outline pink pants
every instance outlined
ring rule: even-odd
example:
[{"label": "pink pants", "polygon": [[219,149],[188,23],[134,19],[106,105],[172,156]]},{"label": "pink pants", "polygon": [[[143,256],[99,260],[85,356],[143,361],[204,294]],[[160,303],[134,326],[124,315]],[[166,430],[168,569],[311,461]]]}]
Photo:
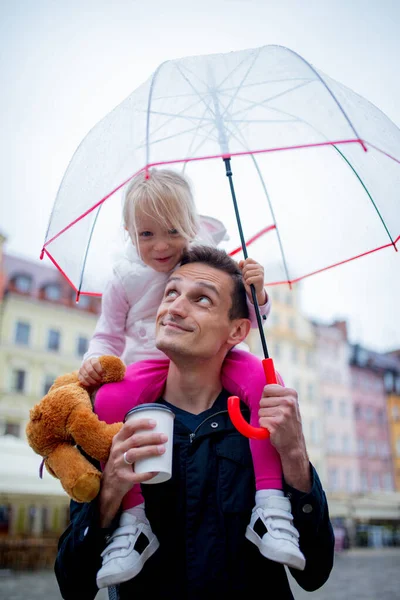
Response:
[{"label": "pink pants", "polygon": [[[96,395],[94,410],[100,419],[108,423],[122,422],[127,412],[139,404],[155,401],[162,397],[169,368],[169,359],[163,360],[152,360],[135,363],[127,367],[125,378],[121,382],[105,384],[99,390]],[[223,365],[221,381],[224,388],[234,395],[239,396],[249,408],[251,425],[258,427],[259,423],[258,413],[260,399],[266,382],[261,360],[248,352],[235,349],[228,353]],[[268,438],[264,440],[250,440],[250,444],[256,481],[256,489],[282,489],[282,469],[279,455]],[[143,502],[139,483],[125,495],[122,506],[124,510],[131,508]]]}]

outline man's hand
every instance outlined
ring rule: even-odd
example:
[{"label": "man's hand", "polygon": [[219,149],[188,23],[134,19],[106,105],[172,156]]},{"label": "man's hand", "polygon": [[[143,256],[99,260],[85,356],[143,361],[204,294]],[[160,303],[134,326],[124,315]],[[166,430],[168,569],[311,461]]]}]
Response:
[{"label": "man's hand", "polygon": [[136,421],[127,421],[118,433],[114,436],[109,456],[103,472],[102,483],[99,499],[100,527],[107,527],[118,511],[122,500],[125,495],[135,484],[147,481],[153,477],[155,473],[134,474],[133,465],[137,460],[165,453],[165,443],[167,439],[166,434],[150,432],[156,425],[156,421],[145,419]]},{"label": "man's hand", "polygon": [[259,417],[260,426],[268,428],[271,442],[280,455],[285,481],[294,488],[308,493],[312,486],[308,457],[303,433],[297,393],[295,390],[275,384],[266,385],[260,402]]},{"label": "man's hand", "polygon": [[268,298],[264,285],[264,267],[251,258],[248,258],[239,262],[239,266],[242,272],[245,287],[248,298],[253,303],[250,285],[254,284],[258,304],[262,306],[267,302]]},{"label": "man's hand", "polygon": [[98,358],[90,358],[81,365],[79,370],[78,377],[81,384],[85,386],[94,386],[101,385],[102,381],[103,371],[101,364]]}]

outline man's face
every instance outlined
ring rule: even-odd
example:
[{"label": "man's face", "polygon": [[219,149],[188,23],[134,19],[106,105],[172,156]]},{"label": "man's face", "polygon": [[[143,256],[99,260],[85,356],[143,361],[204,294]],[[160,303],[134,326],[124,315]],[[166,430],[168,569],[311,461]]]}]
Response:
[{"label": "man's face", "polygon": [[238,319],[231,321],[229,317],[232,301],[233,281],[229,274],[201,263],[190,263],[179,267],[171,276],[167,284],[162,302],[157,313],[156,324],[156,346],[170,356],[174,354],[203,358],[212,358],[220,352],[223,357],[229,348],[240,341],[232,337],[232,332],[237,331],[237,323],[248,320]]}]

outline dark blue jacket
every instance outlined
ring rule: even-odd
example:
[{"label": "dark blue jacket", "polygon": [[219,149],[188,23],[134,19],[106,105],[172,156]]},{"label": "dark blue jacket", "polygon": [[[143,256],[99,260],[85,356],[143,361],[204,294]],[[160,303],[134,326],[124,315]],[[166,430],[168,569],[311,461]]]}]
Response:
[{"label": "dark blue jacket", "polygon": [[[231,423],[226,406],[227,395],[224,391],[215,402],[213,415],[202,423],[193,434],[176,418],[174,432],[173,478],[162,484],[142,486],[146,507],[146,513],[160,542],[160,548],[147,562],[141,573],[131,581],[119,586],[119,599],[154,598],[192,600],[208,600],[237,597],[243,594],[250,598],[265,588],[265,595],[283,600],[293,598],[284,567],[263,557],[255,546],[244,537],[254,503],[255,493],[254,474],[248,440],[238,433]],[[62,595],[65,600],[92,600],[97,593],[96,574],[101,565],[100,553],[104,548],[108,531],[98,529],[97,501],[87,504],[80,504],[71,501],[71,523],[60,540],[55,570]],[[306,558],[305,571],[291,571],[300,586],[309,591],[316,590],[326,582],[333,566],[334,538],[325,495],[316,471],[312,468],[313,485],[311,492],[307,495],[285,485],[285,491],[291,500],[294,523],[300,534],[300,546]]]}]

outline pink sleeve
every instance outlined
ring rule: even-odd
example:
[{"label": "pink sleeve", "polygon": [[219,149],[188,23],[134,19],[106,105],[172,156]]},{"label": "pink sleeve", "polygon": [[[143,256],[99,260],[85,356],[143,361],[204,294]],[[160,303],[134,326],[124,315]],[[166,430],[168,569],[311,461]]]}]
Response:
[{"label": "pink sleeve", "polygon": [[[249,311],[249,316],[251,323],[251,328],[257,328],[258,326],[255,307],[247,295],[247,303]],[[268,294],[267,297],[267,302],[263,305],[259,305],[260,314],[263,322],[268,318],[271,308],[271,304]]]},{"label": "pink sleeve", "polygon": [[122,422],[127,412],[136,406],[148,402],[154,402],[162,396],[164,389],[169,367],[169,359],[162,359],[158,360],[150,360],[137,362],[127,367],[124,379],[119,382],[105,384],[99,388],[96,394],[94,406],[94,410],[100,419],[108,423]]}]

